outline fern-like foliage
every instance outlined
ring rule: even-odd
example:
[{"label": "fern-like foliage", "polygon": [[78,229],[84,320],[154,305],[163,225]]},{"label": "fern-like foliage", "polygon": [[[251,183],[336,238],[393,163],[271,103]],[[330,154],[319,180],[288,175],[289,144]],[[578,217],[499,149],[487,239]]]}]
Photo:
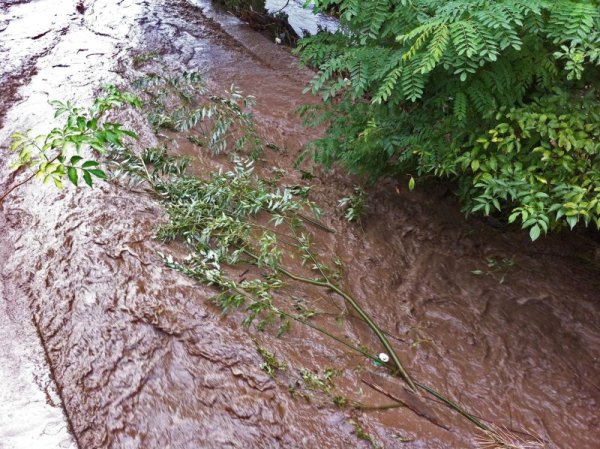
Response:
[{"label": "fern-like foliage", "polygon": [[[588,102],[597,104],[600,84],[600,5],[598,0],[384,0],[315,0],[317,12],[334,9],[340,13],[342,26],[336,34],[322,33],[302,40],[297,51],[304,63],[318,68],[318,72],[307,89],[325,99],[325,106],[307,108],[303,111],[308,121],[328,124],[328,135],[314,143],[311,150],[314,158],[327,166],[340,161],[352,171],[375,178],[386,175],[431,173],[452,176],[478,183],[454,158],[479,136],[494,128],[505,118],[498,112],[544,104],[549,113],[559,116],[567,112],[568,103],[586,97]],[[538,134],[536,139],[521,143],[528,146],[525,150],[552,145],[547,134]],[[557,95],[557,88],[565,101],[544,101]],[[579,114],[579,118],[591,125],[591,118]],[[502,209],[510,202],[498,200]]]},{"label": "fern-like foliage", "polygon": [[175,76],[152,74],[140,78],[134,81],[133,86],[141,92],[142,96],[150,106],[148,116],[151,123],[157,131],[162,128],[169,130],[174,130],[188,133],[188,139],[199,146],[205,146],[212,152],[216,154],[223,152],[232,146],[234,151],[240,151],[244,148],[250,148],[252,157],[258,157],[262,150],[262,144],[255,128],[251,109],[254,105],[254,96],[243,96],[241,91],[233,85],[224,97],[211,95],[207,95],[202,75],[198,72],[184,72]]}]

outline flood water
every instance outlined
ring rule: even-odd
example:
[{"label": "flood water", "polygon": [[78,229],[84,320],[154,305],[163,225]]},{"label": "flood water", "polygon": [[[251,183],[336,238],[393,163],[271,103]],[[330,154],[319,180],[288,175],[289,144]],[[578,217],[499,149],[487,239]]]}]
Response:
[{"label": "flood water", "polygon": [[[475,448],[477,433],[468,421],[429,398],[419,398],[437,417],[427,420],[411,407],[369,411],[338,408],[316,396],[310,401],[292,396],[288,390],[301,368],[319,371],[332,367],[341,373],[335,382],[343,394],[369,405],[385,405],[390,401],[364,384],[366,379],[390,390],[402,390],[400,381],[309,329],[296,327],[282,338],[241,328],[239,314],[225,316],[208,301],[214,292],[163,266],[155,252],[178,252],[152,239],[154,227],[164,217],[159,205],[143,190],[110,184],[59,192],[49,186],[26,184],[0,206],[0,383],[0,449],[46,448],[370,448],[371,443],[357,437],[356,422],[384,448],[430,449]],[[537,436],[549,448],[597,449],[600,438],[600,251],[597,235],[581,233],[558,235],[530,244],[527,235],[490,227],[484,220],[464,218],[453,195],[441,187],[421,186],[412,192],[390,180],[370,192],[367,214],[361,226],[344,222],[336,201],[352,192],[353,183],[340,170],[325,174],[315,169],[311,196],[325,209],[324,220],[336,233],[316,237],[322,254],[337,254],[345,264],[344,284],[388,333],[412,374],[496,426]],[[265,139],[288,151],[264,153],[264,167],[277,166],[287,171],[283,182],[301,184],[300,173],[292,168],[298,153],[317,132],[304,129],[294,110],[311,99],[301,93],[313,73],[297,67],[295,57],[231,16],[211,9],[209,2],[176,0],[85,0],[82,13],[76,0],[5,1],[0,7],[0,144],[4,149],[13,131],[32,128],[41,133],[52,127],[49,99],[66,99],[89,104],[99,86],[110,81],[125,86],[144,71],[158,69],[158,64],[135,70],[131,64],[132,55],[155,51],[170,70],[204,70],[211,90],[219,93],[234,83],[257,98],[256,121]],[[255,340],[289,364],[278,383],[261,370]],[[347,315],[339,331],[377,350],[377,342],[359,320]],[[157,143],[141,112],[120,113],[119,120],[141,132],[141,145]],[[8,187],[7,150],[0,151],[0,192]],[[196,170],[219,163],[199,153]],[[293,294],[310,302],[316,293],[308,288]],[[196,151],[182,139],[177,150],[188,155]],[[335,312],[335,305],[325,296],[322,300]]]}]

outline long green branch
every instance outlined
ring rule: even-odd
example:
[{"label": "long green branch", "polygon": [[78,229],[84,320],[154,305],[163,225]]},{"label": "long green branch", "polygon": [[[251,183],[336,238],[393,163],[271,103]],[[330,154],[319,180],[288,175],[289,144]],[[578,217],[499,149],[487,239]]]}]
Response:
[{"label": "long green branch", "polygon": [[[417,381],[413,381],[415,385],[433,396],[450,408],[454,410],[466,418],[482,430],[491,431],[490,427],[481,422],[478,418],[471,414],[458,404],[427,385]],[[326,330],[307,321],[295,315],[277,309],[277,312],[283,315],[307,326],[331,338],[350,349],[374,361],[379,361],[378,357],[371,354],[367,351],[348,342],[340,338]]]},{"label": "long green branch", "polygon": [[[286,276],[296,281],[325,288],[332,290],[349,303],[352,307],[374,332],[381,343],[389,353],[400,375],[407,383],[413,392],[418,392],[417,387],[399,359],[394,349],[385,335],[376,324],[358,303],[354,298],[329,281],[322,281],[301,276],[290,271],[278,264],[275,269]],[[244,253],[256,260],[260,259],[256,255],[244,248]]]},{"label": "long green branch", "polygon": [[[323,276],[323,280],[303,276],[291,271],[278,263],[270,268],[295,281],[331,290],[338,295],[354,309],[362,320],[369,326],[376,335],[381,343],[391,356],[394,367],[403,379],[415,393],[420,389],[428,393],[447,406],[460,414],[481,429],[490,431],[490,428],[455,402],[425,384],[413,380],[404,368],[395,351],[384,333],[352,296],[329,280],[320,267],[313,253],[308,251],[310,257],[317,266]],[[272,304],[269,305],[271,311],[303,324],[314,330],[323,334],[352,350],[374,361],[380,360],[365,349],[356,346],[299,316],[281,310]],[[256,265],[260,259],[243,241],[238,244],[243,253],[252,259],[252,263]],[[285,234],[281,234],[271,229],[256,223],[248,222],[255,228],[275,233],[283,237],[284,236],[300,243],[297,235],[292,236]],[[248,298],[249,293],[236,285],[222,285],[223,288],[232,289]],[[233,212],[212,204],[215,209],[232,214]],[[324,228],[318,221],[306,220],[319,227]],[[285,242],[301,250],[303,245]],[[155,186],[148,175],[148,181]],[[305,219],[302,215],[298,214],[300,218]],[[265,209],[266,212],[272,212]]]}]

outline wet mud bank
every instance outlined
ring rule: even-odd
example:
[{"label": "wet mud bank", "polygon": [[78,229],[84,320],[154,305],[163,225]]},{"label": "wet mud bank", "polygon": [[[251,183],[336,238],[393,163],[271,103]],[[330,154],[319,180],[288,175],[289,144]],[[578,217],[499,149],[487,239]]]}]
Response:
[{"label": "wet mud bank", "polygon": [[[239,314],[225,316],[208,301],[214,292],[163,266],[156,251],[177,253],[177,247],[162,245],[152,239],[156,224],[165,218],[161,209],[145,191],[115,184],[61,192],[32,183],[2,205],[2,291],[20,302],[20,316],[31,316],[38,331],[77,443],[82,448],[369,448],[373,444],[361,438],[356,423],[383,448],[476,448],[475,431],[466,420],[429,399],[422,399],[436,419],[426,419],[415,406],[363,412],[337,407],[317,395],[310,400],[289,394],[300,368],[323,372],[326,367],[339,371],[338,388],[347,396],[373,406],[389,404],[389,398],[369,388],[364,379],[390,390],[401,389],[401,382],[316,333],[298,326],[280,340],[269,333],[249,332],[239,326]],[[452,197],[433,187],[421,187],[412,193],[390,181],[371,193],[363,226],[345,223],[336,202],[351,191],[353,184],[340,173],[313,171],[311,197],[325,208],[324,221],[337,233],[318,237],[322,253],[336,253],[345,263],[344,283],[388,333],[414,376],[457,400],[480,417],[502,427],[535,434],[551,448],[594,449],[600,439],[599,419],[600,387],[600,271],[590,261],[597,260],[598,242],[584,236],[556,236],[531,245],[525,235],[491,229],[479,220],[465,221]],[[0,75],[2,80],[14,79],[34,66],[25,84],[2,96],[4,119],[0,139],[4,144],[10,131],[31,127],[52,115],[45,104],[48,97],[88,101],[100,83],[113,80],[124,85],[140,74],[129,62],[134,55],[154,51],[170,70],[205,70],[210,88],[218,94],[234,83],[257,98],[256,119],[262,136],[285,152],[265,151],[261,168],[281,167],[288,185],[307,183],[292,166],[300,150],[315,132],[303,128],[293,110],[310,99],[301,93],[312,73],[298,68],[293,56],[233,18],[220,16],[205,3],[179,0],[127,1],[105,0],[85,3],[87,9],[63,30],[62,22],[48,25],[53,44],[23,52],[22,62]],[[278,382],[261,370],[257,342],[289,364]],[[340,328],[350,339],[379,347],[362,322],[346,314]],[[118,119],[141,132],[144,145],[156,143],[144,116],[128,111]],[[201,168],[217,164],[204,153],[196,162]],[[198,153],[182,139],[178,152]],[[309,301],[315,293],[308,288],[297,295]],[[2,54],[14,54],[20,37],[15,35],[15,45]]]},{"label": "wet mud bank", "polygon": [[[0,449],[56,448],[71,449],[77,448],[68,428],[69,424],[61,404],[36,327],[32,321],[27,299],[15,293],[10,282],[5,277],[6,261],[10,259],[14,246],[3,237],[0,240],[0,376],[2,387],[0,391]],[[13,224],[17,214],[13,212],[8,216],[0,215],[0,227],[3,233]]]}]

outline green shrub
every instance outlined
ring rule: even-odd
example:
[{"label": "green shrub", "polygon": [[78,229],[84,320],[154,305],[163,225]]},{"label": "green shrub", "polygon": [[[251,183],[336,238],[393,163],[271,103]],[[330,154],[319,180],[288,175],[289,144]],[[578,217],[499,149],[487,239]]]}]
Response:
[{"label": "green shrub", "polygon": [[433,175],[457,178],[466,211],[500,211],[529,229],[533,240],[546,230],[592,222],[600,227],[599,141],[600,27],[600,7],[597,0],[524,1],[444,0],[316,0],[318,10],[339,9],[343,30],[335,34],[323,33],[300,41],[299,53],[303,62],[320,68],[308,89],[323,96],[325,105],[304,107],[302,113],[309,124],[329,126],[326,136],[314,142],[310,149],[315,160],[329,166],[338,161],[353,172],[371,177]]},{"label": "green shrub", "polygon": [[34,135],[29,132],[17,132],[12,135],[10,149],[18,155],[10,167],[14,170],[28,170],[31,174],[23,181],[15,185],[0,197],[0,202],[16,188],[34,178],[47,182],[53,182],[58,188],[62,188],[65,178],[77,187],[81,177],[88,186],[93,186],[93,177],[105,179],[106,175],[97,160],[86,158],[94,152],[102,154],[109,148],[124,147],[123,139],[128,138],[137,139],[137,134],[130,130],[124,129],[122,124],[107,120],[108,113],[124,106],[141,107],[141,102],[137,97],[127,92],[123,92],[111,84],[105,88],[105,96],[96,99],[90,108],[77,107],[70,102],[50,101],[55,110],[55,118],[66,117],[63,125],[53,128],[48,134]]}]

